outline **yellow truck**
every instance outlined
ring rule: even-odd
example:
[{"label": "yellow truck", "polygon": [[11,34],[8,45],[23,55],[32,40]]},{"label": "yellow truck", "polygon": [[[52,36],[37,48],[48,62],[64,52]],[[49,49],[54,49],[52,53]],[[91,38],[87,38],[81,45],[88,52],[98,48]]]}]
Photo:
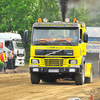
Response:
[{"label": "yellow truck", "polygon": [[[47,22],[47,21],[46,17],[43,21],[42,23],[40,18],[36,23],[33,24],[32,29],[31,41],[30,50],[30,60],[29,64],[30,70],[30,75],[31,83],[34,84],[39,84],[40,80],[41,79],[46,82],[54,82],[58,79],[63,78],[70,78],[73,80],[75,80],[75,84],[77,85],[81,85],[85,83],[85,82],[90,83],[93,81],[92,68],[92,64],[90,63],[86,63],[85,59],[86,55],[86,44],[88,41],[88,36],[85,29],[85,23],[83,22],[79,22],[76,20],[75,19],[73,23],[69,23],[69,18],[65,19],[65,22],[57,21],[55,21],[52,23]],[[25,43],[27,44],[29,39],[28,34],[28,30],[25,30]]]}]

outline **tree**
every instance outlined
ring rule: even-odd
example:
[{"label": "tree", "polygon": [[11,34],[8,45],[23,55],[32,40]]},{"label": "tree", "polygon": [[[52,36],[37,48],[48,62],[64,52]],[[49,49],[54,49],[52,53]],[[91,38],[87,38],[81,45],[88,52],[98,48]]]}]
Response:
[{"label": "tree", "polygon": [[[11,30],[14,31],[18,31],[19,35],[20,33],[23,39],[24,35],[24,31],[27,29],[29,29],[30,30],[34,22],[36,22],[36,21],[39,17],[43,19],[43,18],[47,18],[49,22],[53,22],[55,20],[61,20],[60,15],[58,4],[59,3],[55,0],[0,0],[0,31],[3,32],[10,32]],[[29,49],[26,49],[26,54],[27,52],[26,57],[27,59],[26,60],[28,63],[30,49],[29,48],[30,44],[27,45],[29,46],[24,46]],[[29,32],[30,34],[30,38],[31,36],[31,31]]]},{"label": "tree", "polygon": [[60,20],[61,21],[60,13],[58,5],[58,2],[55,0],[38,0],[38,5],[39,9],[38,16],[39,17],[43,19],[43,18],[47,18],[49,22],[58,21]]},{"label": "tree", "polygon": [[[1,1],[0,2],[1,6],[0,9],[1,7],[0,18],[1,16],[0,23],[1,21],[0,30],[3,31],[10,31],[12,30],[23,31],[23,30],[31,28],[32,25],[30,24],[32,23],[36,20],[35,18],[37,17],[33,16],[37,14],[37,10],[35,9],[36,5],[36,1],[34,0],[34,2],[31,0],[26,1],[28,0],[16,0],[18,1],[14,0],[3,0]],[[34,9],[33,7],[34,5]]]},{"label": "tree", "polygon": [[[37,18],[37,14],[38,10],[37,0],[0,0],[0,31],[3,32],[10,32],[11,30],[14,31],[18,31],[19,34],[21,34],[22,38],[24,37],[24,33],[25,29],[29,29],[31,28],[33,23],[35,22]],[[27,46],[25,47],[28,47],[28,49],[26,49],[27,54],[29,57],[29,47]],[[26,57],[27,59],[27,56]]]},{"label": "tree", "polygon": [[77,8],[76,7],[71,9],[70,12],[69,17],[71,22],[73,22],[74,17],[75,18],[79,21],[81,21],[87,23],[88,23],[89,14],[89,10],[86,9],[85,11],[83,4],[79,9]]}]

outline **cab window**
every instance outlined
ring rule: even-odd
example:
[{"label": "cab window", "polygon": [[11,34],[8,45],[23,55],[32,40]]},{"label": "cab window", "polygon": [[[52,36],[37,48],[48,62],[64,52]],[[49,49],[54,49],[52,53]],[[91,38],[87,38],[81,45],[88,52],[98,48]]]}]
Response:
[{"label": "cab window", "polygon": [[12,41],[5,41],[5,45],[8,49],[13,50],[13,45]]}]

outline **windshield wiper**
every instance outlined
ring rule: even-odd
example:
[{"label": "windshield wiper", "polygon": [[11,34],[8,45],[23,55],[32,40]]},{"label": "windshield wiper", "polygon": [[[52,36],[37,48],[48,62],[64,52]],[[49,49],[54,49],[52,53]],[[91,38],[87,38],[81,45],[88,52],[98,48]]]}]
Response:
[{"label": "windshield wiper", "polygon": [[63,44],[68,44],[73,45],[71,43],[67,41],[63,41]]},{"label": "windshield wiper", "polygon": [[42,43],[38,41],[34,41],[31,43],[34,43],[36,45],[41,45]]},{"label": "windshield wiper", "polygon": [[56,44],[59,44],[60,41],[57,41],[57,40],[52,43]]},{"label": "windshield wiper", "polygon": [[52,43],[56,44],[63,43],[64,44],[68,44],[73,45],[71,43],[65,40],[63,41],[57,41],[57,40]]},{"label": "windshield wiper", "polygon": [[51,43],[45,40],[46,41],[41,43],[46,43],[51,45]]},{"label": "windshield wiper", "polygon": [[45,40],[45,42],[40,42],[38,39],[37,41],[33,41],[34,44],[42,44],[40,45],[45,44],[50,44],[51,46],[51,43]]}]

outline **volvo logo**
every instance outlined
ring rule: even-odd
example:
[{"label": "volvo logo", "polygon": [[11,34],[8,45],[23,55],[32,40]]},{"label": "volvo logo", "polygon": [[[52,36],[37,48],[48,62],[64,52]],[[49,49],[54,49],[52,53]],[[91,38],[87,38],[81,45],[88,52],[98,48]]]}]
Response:
[{"label": "volvo logo", "polygon": [[54,51],[50,53],[46,54],[47,57],[47,55],[56,54],[58,52],[63,51],[61,50],[56,50],[58,51]]},{"label": "volvo logo", "polygon": [[53,51],[52,54],[56,54],[56,51]]}]

